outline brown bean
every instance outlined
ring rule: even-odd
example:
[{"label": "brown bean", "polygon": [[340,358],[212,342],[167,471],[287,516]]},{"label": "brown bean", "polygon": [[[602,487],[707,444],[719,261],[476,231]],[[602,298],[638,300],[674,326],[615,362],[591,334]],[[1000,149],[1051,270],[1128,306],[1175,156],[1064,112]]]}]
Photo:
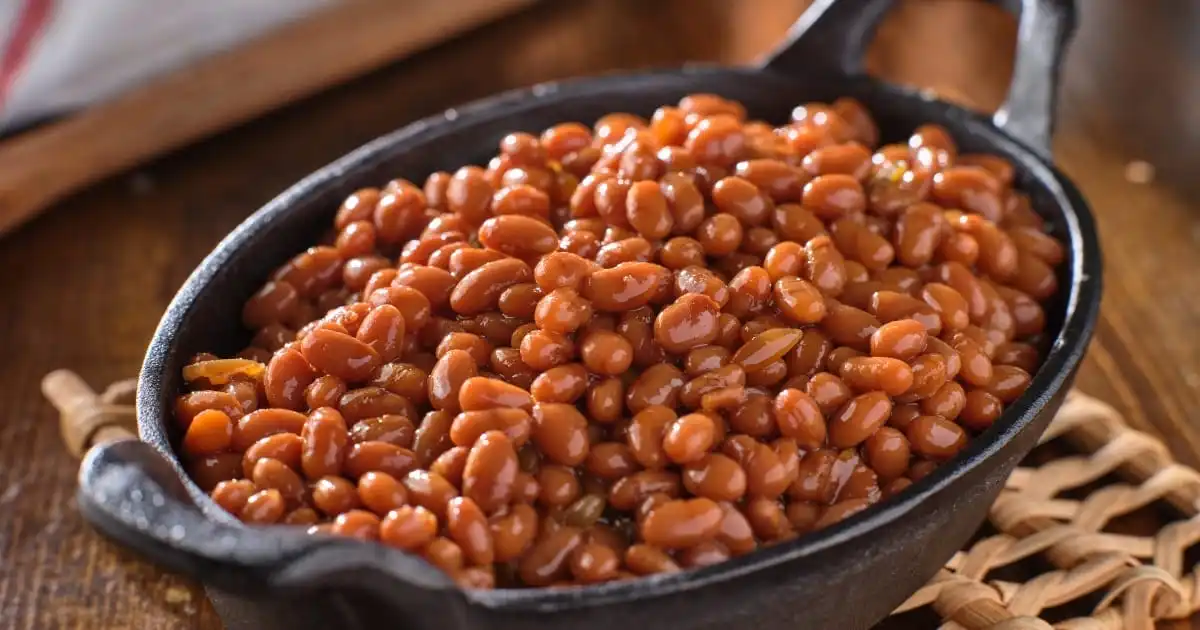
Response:
[{"label": "brown bean", "polygon": [[[326,329],[317,329],[308,334],[301,342],[300,350],[305,360],[318,370],[342,379],[347,382],[361,382],[367,380],[382,362],[379,353],[369,345],[349,335]],[[312,381],[308,381],[299,387],[296,393],[296,398],[302,398],[303,389]]]},{"label": "brown bean", "polygon": [[395,307],[403,314],[405,323],[405,330],[411,332],[420,330],[430,321],[432,305],[427,297],[422,293],[410,287],[391,285],[367,293],[367,303],[371,306],[379,306],[385,304],[389,304]]},{"label": "brown bean", "polygon": [[577,466],[587,458],[589,451],[589,443],[587,437],[587,420],[573,405],[557,403],[539,403],[533,405],[533,441],[547,458],[558,463],[569,466]]},{"label": "brown bean", "polygon": [[864,179],[868,173],[871,165],[871,152],[864,146],[856,142],[844,143],[819,148],[805,156],[801,163],[801,167],[811,175],[816,176],[832,174],[841,174],[848,175],[858,180]]},{"label": "brown bean", "polygon": [[699,408],[704,394],[726,388],[745,385],[746,379],[745,371],[740,365],[730,364],[694,378],[684,384],[678,393],[680,402],[685,406],[692,409]]},{"label": "brown bean", "polygon": [[818,448],[825,442],[827,431],[825,419],[817,402],[806,393],[796,389],[783,389],[774,399],[774,417],[781,434],[796,441],[800,447],[808,449]]},{"label": "brown bean", "polygon": [[663,446],[663,439],[667,429],[678,417],[672,409],[659,405],[649,405],[637,412],[632,419],[627,436],[629,446],[637,462],[647,469],[660,469],[665,467],[668,461]]},{"label": "brown bean", "polygon": [[640,528],[641,537],[649,544],[666,549],[681,549],[690,547],[715,537],[719,529],[723,514],[718,504],[709,499],[699,498],[690,500],[672,501],[653,509],[642,522]]},{"label": "brown bean", "polygon": [[248,498],[239,515],[242,521],[249,524],[264,525],[276,523],[283,517],[286,510],[286,501],[277,489],[265,489],[257,492]]},{"label": "brown bean", "polygon": [[975,431],[983,431],[989,428],[999,417],[1003,408],[1003,401],[993,393],[983,389],[975,389],[966,393],[962,409],[957,419],[959,424]]},{"label": "brown bean", "polygon": [[984,388],[1003,403],[1007,404],[1013,402],[1022,395],[1031,383],[1031,375],[1019,366],[998,364],[993,366],[993,376],[991,382]]},{"label": "brown bean", "polygon": [[448,502],[447,507],[446,529],[450,538],[457,543],[470,561],[477,565],[491,565],[495,556],[493,541],[486,517],[481,509],[472,499],[465,497],[455,497]]},{"label": "brown bean", "polygon": [[516,448],[523,446],[533,432],[533,421],[529,413],[522,409],[497,407],[495,408],[462,412],[455,416],[449,427],[449,439],[455,445],[469,447],[475,444],[479,437],[490,431],[498,431],[506,435]]},{"label": "brown bean", "polygon": [[942,240],[943,228],[945,221],[939,207],[926,203],[916,203],[905,209],[896,222],[893,238],[897,258],[901,264],[914,269],[919,268],[931,262]]},{"label": "brown bean", "polygon": [[1000,185],[994,176],[985,169],[975,166],[956,166],[944,170],[934,175],[931,195],[935,202],[944,207],[960,208],[965,211],[981,215],[989,221],[998,222],[1004,217],[999,195]]},{"label": "brown bean", "polygon": [[513,285],[533,281],[533,273],[528,264],[517,258],[503,258],[485,263],[463,276],[455,287],[450,297],[450,306],[459,314],[474,314],[482,312],[496,305],[503,291]]},{"label": "brown bean", "polygon": [[671,353],[682,354],[692,349],[712,343],[716,339],[718,332],[719,305],[706,295],[692,294],[684,294],[660,312],[654,322],[654,337],[661,347]]},{"label": "brown bean", "polygon": [[187,429],[182,445],[184,452],[193,457],[200,457],[217,454],[228,449],[233,441],[234,425],[228,414],[216,409],[207,409],[199,412],[192,420]]},{"label": "brown bean", "polygon": [[975,340],[963,333],[956,333],[947,340],[961,358],[962,366],[959,375],[965,383],[978,387],[985,387],[990,384],[993,376],[993,365],[986,353]]},{"label": "brown bean", "polygon": [[863,442],[886,422],[892,411],[892,402],[884,392],[868,392],[852,399],[832,417],[829,423],[829,443],[838,448],[851,448]]},{"label": "brown bean", "polygon": [[439,455],[429,467],[430,471],[439,474],[458,487],[462,485],[466,462],[470,451],[469,447],[455,446]]},{"label": "brown bean", "polygon": [[341,471],[348,452],[350,439],[345,419],[338,411],[328,408],[322,408],[312,412],[304,424],[302,431],[303,451],[301,455],[301,462],[305,475],[311,479],[337,474]]},{"label": "brown bean", "polygon": [[223,509],[234,516],[239,516],[251,496],[258,491],[254,483],[244,479],[222,481],[213,488],[210,494],[211,498]]},{"label": "brown bean", "polygon": [[681,570],[678,564],[666,553],[657,547],[645,544],[634,544],[627,549],[624,556],[625,565],[629,570],[638,575],[650,575],[677,572]]},{"label": "brown bean", "polygon": [[[626,404],[631,412],[637,413],[651,405],[662,405],[672,409],[677,405],[682,389],[686,382],[681,372],[675,366],[668,364],[659,364],[650,367],[642,372],[629,387],[623,401],[618,390],[617,395],[615,414],[620,414],[622,403]],[[589,412],[593,419],[598,419],[598,417],[589,400]],[[616,421],[614,416],[612,420],[599,420],[609,422]],[[598,389],[599,385],[593,387],[593,392]],[[604,418],[611,417],[605,413]]]},{"label": "brown bean", "polygon": [[469,379],[477,375],[476,362],[469,353],[464,350],[451,350],[440,357],[429,375],[428,383],[430,404],[436,409],[456,412],[461,410],[458,394],[463,384]]},{"label": "brown bean", "polygon": [[532,507],[522,504],[516,504],[511,506],[508,513],[491,522],[490,527],[493,542],[494,558],[495,562],[509,562],[522,556],[532,545],[537,535],[538,527],[537,512]]},{"label": "brown bean", "polygon": [[623,409],[623,400],[625,396],[625,390],[624,385],[620,378],[613,377],[595,382],[587,391],[586,405],[590,418],[594,421],[600,423],[613,423],[620,419]]},{"label": "brown bean", "polygon": [[781,359],[794,347],[798,344],[803,334],[802,330],[787,328],[774,328],[757,335],[737,350],[731,358],[731,362],[741,366],[746,373],[753,373],[763,369],[768,365]]},{"label": "brown bean", "polygon": [[554,464],[547,464],[540,467],[537,473],[537,482],[540,489],[536,500],[542,504],[554,507],[565,507],[572,503],[580,497],[581,490],[579,481],[573,468]]},{"label": "brown bean", "polygon": [[836,344],[850,347],[860,351],[869,351],[872,336],[881,325],[881,321],[866,311],[842,304],[834,304],[828,308],[827,314],[820,324],[821,330]]},{"label": "brown bean", "polygon": [[682,477],[684,485],[693,495],[718,501],[738,501],[745,495],[747,488],[747,475],[738,463],[728,456],[718,453],[710,453],[686,465]]},{"label": "brown bean", "polygon": [[690,414],[679,418],[668,425],[662,439],[662,452],[673,462],[681,465],[698,461],[711,449],[716,440],[716,427],[712,418],[703,414]]},{"label": "brown bean", "polygon": [[305,390],[319,376],[300,351],[288,348],[275,353],[271,359],[263,376],[263,387],[268,403],[273,407],[303,411],[305,403]]},{"label": "brown bean", "polygon": [[574,363],[554,367],[538,375],[534,380],[529,392],[533,399],[539,402],[558,403],[575,403],[587,390],[588,374],[587,369],[582,364]]},{"label": "brown bean", "polygon": [[774,205],[769,196],[762,193],[755,184],[739,176],[728,176],[715,183],[711,191],[711,198],[718,211],[731,214],[746,226],[755,226],[764,224],[769,217]]},{"label": "brown bean", "polygon": [[582,533],[578,528],[564,527],[546,536],[534,545],[519,561],[518,573],[523,583],[532,586],[546,586],[565,576],[569,571],[569,560],[574,551],[582,544],[583,538]]},{"label": "brown bean", "polygon": [[969,325],[968,304],[961,294],[948,285],[939,283],[928,283],[922,288],[921,299],[931,306],[941,319],[943,330],[952,331],[959,331]]},{"label": "brown bean", "polygon": [[682,488],[679,473],[656,470],[645,470],[633,473],[617,480],[611,487],[608,498],[609,505],[618,510],[634,510],[648,497],[655,494],[664,494],[670,497],[679,497]]},{"label": "brown bean", "polygon": [[910,362],[924,351],[928,336],[925,326],[918,321],[910,319],[902,319],[886,323],[879,327],[872,336],[870,343],[870,349],[872,357],[890,357]]},{"label": "brown bean", "polygon": [[410,450],[387,443],[367,441],[351,445],[346,454],[342,471],[349,477],[357,479],[368,472],[375,471],[385,472],[397,478],[403,477],[407,472],[418,466],[415,454]]},{"label": "brown bean", "polygon": [[406,417],[412,420],[416,419],[417,413],[414,405],[408,399],[380,387],[365,387],[352,390],[343,395],[339,402],[339,410],[346,420],[351,424],[364,419],[386,415],[398,415]]},{"label": "brown bean", "polygon": [[911,368],[903,360],[887,357],[851,357],[843,362],[838,372],[842,379],[851,389],[862,392],[873,391],[881,391],[890,396],[901,396],[911,388],[914,378]]},{"label": "brown bean", "polygon": [[529,392],[518,387],[500,380],[476,376],[469,378],[463,382],[458,392],[459,406],[462,410],[469,411],[484,410],[496,408],[520,408],[528,411],[532,406],[532,399]]},{"label": "brown bean", "polygon": [[901,476],[907,471],[911,454],[909,442],[902,432],[894,428],[885,426],[876,431],[864,444],[863,452],[872,469],[883,479],[890,480]]},{"label": "brown bean", "polygon": [[257,410],[238,419],[237,425],[234,429],[231,444],[232,449],[236,451],[245,451],[256,442],[265,437],[279,433],[289,433],[300,434],[307,419],[303,414],[291,410],[276,408],[266,408]]},{"label": "brown bean", "polygon": [[824,221],[834,221],[843,216],[864,211],[866,207],[866,195],[861,185],[852,175],[840,174],[828,174],[816,177],[806,184],[803,190],[802,204]]},{"label": "brown bean", "polygon": [[424,548],[436,538],[438,529],[438,518],[432,511],[420,506],[404,506],[388,513],[382,520],[379,526],[379,538],[384,544],[407,551],[414,552]]},{"label": "brown bean", "polygon": [[580,343],[580,356],[587,369],[596,374],[611,376],[621,374],[628,370],[633,361],[633,348],[629,341],[621,335],[608,331],[599,330],[589,333],[583,337]]},{"label": "brown bean", "polygon": [[385,472],[373,471],[365,474],[358,480],[357,489],[357,496],[362,505],[381,516],[385,516],[393,510],[399,509],[408,504],[408,493],[404,486],[393,476]]},{"label": "brown bean", "polygon": [[590,473],[602,479],[618,479],[629,475],[638,469],[638,464],[632,453],[631,449],[625,444],[620,442],[598,442],[590,447],[585,465],[585,469]]},{"label": "brown bean", "polygon": [[927,458],[937,460],[944,460],[950,458],[965,446],[967,437],[964,431],[958,425],[940,416],[924,415],[918,417],[909,424],[905,432],[913,451]]}]

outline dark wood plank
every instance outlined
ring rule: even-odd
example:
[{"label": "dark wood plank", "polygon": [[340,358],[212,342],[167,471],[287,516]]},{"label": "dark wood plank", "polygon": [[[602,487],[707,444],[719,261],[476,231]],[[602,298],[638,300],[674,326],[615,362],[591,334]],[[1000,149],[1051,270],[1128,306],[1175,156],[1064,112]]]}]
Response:
[{"label": "dark wood plank", "polygon": [[[517,85],[613,69],[671,65],[686,60],[744,61],[769,47],[807,3],[803,0],[666,0],[658,2],[590,0],[546,5],[158,161],[135,174],[108,181],[74,197],[0,243],[0,292],[7,297],[0,311],[0,346],[9,360],[0,363],[0,399],[6,403],[0,445],[0,627],[22,629],[217,629],[221,625],[197,588],[121,554],[87,530],[73,503],[75,462],[61,449],[53,415],[38,393],[38,379],[53,368],[70,366],[96,385],[136,373],[145,344],[172,293],[213,244],[247,214],[302,175],[373,137],[445,107]],[[1103,319],[1093,350],[1077,381],[1083,389],[1116,404],[1136,426],[1160,434],[1185,463],[1200,464],[1200,340],[1192,331],[1200,301],[1194,269],[1200,268],[1200,232],[1193,212],[1199,200],[1164,181],[1136,185],[1124,179],[1126,157],[1112,141],[1121,131],[1096,125],[1108,102],[1074,88],[1068,76],[1057,148],[1058,159],[1094,203],[1106,249],[1108,277]],[[1009,68],[1012,25],[997,16],[981,18],[946,13],[919,37],[906,37],[902,20],[885,29],[871,64],[879,73],[954,89],[955,95],[984,107],[998,103]],[[912,25],[931,18],[934,2],[906,7]],[[899,53],[895,42],[908,39],[924,45]]]}]

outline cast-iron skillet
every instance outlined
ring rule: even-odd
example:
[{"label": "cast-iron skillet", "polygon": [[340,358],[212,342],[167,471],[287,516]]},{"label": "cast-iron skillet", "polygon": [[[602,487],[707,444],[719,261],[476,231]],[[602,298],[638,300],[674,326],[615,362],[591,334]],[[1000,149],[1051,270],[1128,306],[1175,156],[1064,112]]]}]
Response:
[{"label": "cast-iron skillet", "polygon": [[[1029,451],[1060,404],[1092,333],[1100,296],[1100,256],[1092,219],[1078,191],[1049,163],[1052,108],[1060,58],[1075,21],[1072,3],[1060,0],[1008,2],[1021,10],[1014,77],[1004,107],[991,119],[863,75],[862,51],[889,0],[820,0],[795,25],[785,45],[761,68],[699,67],[544,84],[504,94],[418,122],[371,143],[303,180],[253,215],[215,248],[174,298],[151,343],[139,382],[138,411],[142,442],[119,443],[92,450],[81,469],[79,499],[85,516],[102,532],[162,566],[203,581],[230,630],[269,628],[555,629],[650,628],[858,629],[874,624],[925,582],[976,530],[1013,467]],[[488,159],[506,131],[538,131],[561,121],[591,121],[611,111],[647,114],[692,92],[714,92],[743,102],[753,117],[781,123],[796,104],[848,95],[863,101],[876,117],[886,140],[903,140],[921,123],[935,122],[951,130],[964,151],[1001,153],[1016,165],[1018,184],[1069,247],[1069,259],[1060,269],[1061,298],[1047,307],[1047,356],[1029,391],[963,453],[908,490],[825,531],[701,570],[578,589],[465,592],[421,560],[379,545],[305,535],[287,528],[253,528],[237,524],[187,478],[172,446],[171,402],[181,389],[180,369],[196,351],[236,352],[249,337],[239,326],[240,307],[275,267],[317,240],[343,197],[355,190],[401,176],[418,182],[430,172]]]}]

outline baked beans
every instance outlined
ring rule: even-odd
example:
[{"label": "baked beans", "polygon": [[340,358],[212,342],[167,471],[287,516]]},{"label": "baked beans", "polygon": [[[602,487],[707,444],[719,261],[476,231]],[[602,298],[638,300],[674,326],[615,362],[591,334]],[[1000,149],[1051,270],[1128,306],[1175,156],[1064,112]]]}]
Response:
[{"label": "baked beans", "polygon": [[189,363],[175,408],[180,450],[191,475],[219,506],[248,523],[305,526],[309,531],[379,542],[420,556],[468,588],[584,585],[710,565],[838,523],[927,475],[1000,419],[1030,386],[1065,250],[1013,188],[1014,167],[998,155],[958,154],[953,137],[938,125],[923,125],[905,141],[883,146],[868,111],[854,99],[800,105],[779,128],[747,119],[743,105],[713,94],[695,94],[657,110],[648,120],[628,113],[503,137],[488,166],[432,173],[421,187],[403,180],[353,193],[336,209],[331,236],[284,263],[246,302],[239,316],[253,342],[234,359],[200,353]]}]

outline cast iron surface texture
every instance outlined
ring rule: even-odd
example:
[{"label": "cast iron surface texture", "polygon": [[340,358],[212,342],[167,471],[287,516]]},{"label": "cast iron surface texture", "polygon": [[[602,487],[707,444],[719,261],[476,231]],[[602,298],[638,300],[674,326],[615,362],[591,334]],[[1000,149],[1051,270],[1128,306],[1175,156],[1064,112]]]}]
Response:
[{"label": "cast iron surface texture", "polygon": [[[94,450],[81,470],[80,500],[85,515],[103,532],[163,566],[204,580],[229,628],[364,628],[372,624],[409,628],[728,628],[864,628],[880,619],[931,576],[975,531],[1012,468],[1031,448],[1061,402],[1091,334],[1100,296],[1100,255],[1090,212],[1074,187],[1045,160],[1053,82],[1063,34],[1061,22],[1053,42],[1040,41],[1043,57],[1023,43],[1020,47],[1007,128],[1030,144],[1022,144],[974,113],[853,74],[853,54],[820,59],[796,54],[815,30],[802,19],[795,38],[766,70],[700,67],[571,81],[511,92],[419,122],[372,143],[305,179],[255,214],[219,244],[179,291],[152,341],[141,376],[138,405],[142,443],[124,443]],[[935,122],[950,129],[964,152],[988,151],[1009,157],[1017,168],[1017,182],[1069,246],[1070,258],[1059,270],[1061,296],[1048,307],[1047,357],[1027,393],[964,452],[907,491],[822,532],[706,569],[582,589],[462,592],[425,563],[390,549],[346,540],[312,538],[280,528],[249,528],[236,523],[187,478],[173,448],[172,400],[181,389],[180,369],[196,351],[236,352],[249,338],[238,322],[241,306],[274,268],[315,241],[329,223],[341,199],[356,189],[400,177],[420,181],[430,172],[486,161],[503,135],[514,130],[536,132],[558,122],[595,119],[614,110],[648,115],[657,107],[693,92],[715,92],[744,103],[752,117],[782,123],[796,104],[853,96],[867,105],[880,125],[884,141],[903,141],[920,123]],[[887,3],[840,1],[827,7],[825,35],[854,48],[869,29],[862,24]],[[1061,5],[1034,0],[1032,6]]]}]

